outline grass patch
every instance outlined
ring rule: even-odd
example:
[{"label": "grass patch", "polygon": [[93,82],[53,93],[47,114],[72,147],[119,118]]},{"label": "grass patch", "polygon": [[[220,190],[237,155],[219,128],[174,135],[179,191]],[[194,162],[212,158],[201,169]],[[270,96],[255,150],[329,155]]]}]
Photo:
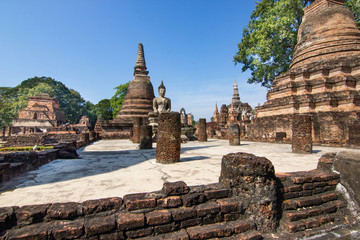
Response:
[{"label": "grass patch", "polygon": [[[14,151],[34,151],[33,146],[29,146],[27,147],[8,147],[0,148],[0,152],[3,151],[9,152]],[[53,146],[37,146],[35,150],[38,151],[48,150],[49,149],[53,149]]]}]

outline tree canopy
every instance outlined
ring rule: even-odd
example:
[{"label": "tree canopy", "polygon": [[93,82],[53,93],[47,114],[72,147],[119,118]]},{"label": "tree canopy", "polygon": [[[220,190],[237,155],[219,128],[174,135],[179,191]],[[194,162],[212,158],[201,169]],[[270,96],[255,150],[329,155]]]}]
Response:
[{"label": "tree canopy", "polygon": [[[297,33],[302,20],[303,12],[303,7],[307,6],[310,1],[304,0],[263,0],[257,2],[255,9],[251,15],[251,19],[248,24],[243,30],[241,42],[237,45],[239,50],[233,58],[235,64],[239,63],[243,64],[242,71],[251,70],[251,76],[248,80],[248,83],[259,83],[263,86],[270,88],[273,80],[276,76],[287,71],[291,63],[293,52],[297,42]],[[345,4],[354,14],[357,26],[360,27],[360,0],[347,0]]]},{"label": "tree canopy", "polygon": [[6,126],[10,125],[12,119],[17,118],[19,110],[23,109],[27,106],[29,97],[37,94],[38,93],[47,93],[52,97],[58,100],[61,108],[64,113],[66,121],[70,123],[78,123],[82,115],[84,115],[89,117],[93,124],[96,120],[96,115],[94,111],[94,106],[90,101],[85,101],[77,91],[67,88],[64,84],[49,77],[34,77],[26,80],[14,88],[0,88],[0,122],[1,126]]},{"label": "tree canopy", "polygon": [[95,111],[98,117],[102,118],[103,121],[108,121],[113,119],[113,109],[112,107],[109,99],[101,99],[95,106]]},{"label": "tree canopy", "polygon": [[120,84],[119,86],[115,87],[116,91],[114,95],[110,100],[110,104],[113,110],[113,116],[115,119],[117,114],[120,110],[120,108],[121,108],[124,101],[125,97],[127,93],[128,87],[130,82],[128,82],[124,84]]}]

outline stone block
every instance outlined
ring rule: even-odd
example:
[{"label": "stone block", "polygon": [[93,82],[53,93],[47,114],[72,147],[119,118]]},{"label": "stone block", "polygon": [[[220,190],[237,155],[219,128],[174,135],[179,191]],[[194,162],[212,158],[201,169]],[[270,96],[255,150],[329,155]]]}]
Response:
[{"label": "stone block", "polygon": [[142,209],[149,208],[155,208],[156,206],[156,199],[152,197],[147,196],[147,194],[145,193],[140,193],[138,194],[130,194],[126,195],[123,197],[124,203],[127,209],[131,211],[132,210]]},{"label": "stone block", "polygon": [[68,202],[66,203],[53,203],[48,209],[46,215],[47,218],[54,219],[73,219],[77,217],[78,216],[77,211],[77,207],[78,203],[72,202]]},{"label": "stone block", "polygon": [[130,230],[125,232],[125,234],[128,238],[132,239],[133,238],[138,238],[147,236],[153,233],[153,228],[151,227],[147,227],[149,228],[145,228],[137,230]]},{"label": "stone block", "polygon": [[180,197],[178,196],[171,196],[169,197],[157,199],[157,205],[158,207],[167,208],[171,208],[178,207],[182,205],[182,201]]},{"label": "stone block", "polygon": [[15,211],[18,226],[19,225],[25,225],[40,222],[42,222],[47,210],[50,205],[51,204],[43,204],[39,205],[30,205],[19,208]]},{"label": "stone block", "polygon": [[175,208],[170,210],[171,213],[174,220],[176,221],[180,221],[185,219],[194,218],[197,216],[197,210],[196,212],[195,208],[189,207],[182,207],[178,208]]},{"label": "stone block", "polygon": [[236,146],[240,145],[240,129],[238,124],[234,123],[232,124],[230,124],[229,129],[228,135],[229,141],[229,145],[232,146]]},{"label": "stone block", "polygon": [[195,193],[191,194],[183,195],[181,196],[182,200],[184,206],[188,207],[202,203],[206,201],[205,195],[202,193]]},{"label": "stone block", "polygon": [[124,240],[125,238],[124,233],[122,232],[116,232],[112,233],[104,234],[99,235],[99,240]]},{"label": "stone block", "polygon": [[234,227],[234,231],[236,234],[245,232],[251,229],[252,228],[251,224],[242,220],[239,220],[232,223],[232,224]]},{"label": "stone block", "polygon": [[7,235],[7,239],[20,240],[30,240],[34,239],[39,240],[47,240],[48,238],[48,230],[50,227],[50,225],[46,223],[36,223],[38,224],[34,224],[26,226],[16,229],[12,229],[8,231]]},{"label": "stone block", "polygon": [[145,215],[146,219],[146,223],[149,225],[158,225],[165,224],[170,222],[172,218],[171,217],[171,212],[168,210],[154,210],[154,211],[146,213]]},{"label": "stone block", "polygon": [[181,139],[181,131],[180,114],[177,112],[166,112],[159,115],[158,132],[156,151],[156,162],[160,163],[165,164],[175,163],[179,161],[180,157]]},{"label": "stone block", "polygon": [[233,228],[229,225],[225,223],[217,223],[219,224],[214,224],[199,226],[191,227],[187,229],[190,239],[206,239],[220,237],[226,237],[230,236],[233,232]]},{"label": "stone block", "polygon": [[312,121],[310,116],[298,114],[299,115],[294,116],[292,126],[292,152],[295,153],[304,153],[311,154],[312,152]]},{"label": "stone block", "polygon": [[204,192],[206,199],[217,199],[224,198],[228,197],[229,193],[229,190],[227,189],[210,189],[212,190],[208,190],[204,191]]},{"label": "stone block", "polygon": [[185,228],[193,226],[197,226],[202,224],[202,219],[200,218],[196,218],[194,219],[189,219],[181,221],[180,226],[180,228]]},{"label": "stone block", "polygon": [[224,214],[224,220],[225,222],[234,221],[240,218],[240,213],[226,213],[228,214]]},{"label": "stone block", "polygon": [[219,203],[215,202],[208,202],[201,204],[195,207],[195,208],[197,211],[197,215],[201,217],[206,216],[208,214],[214,214],[220,212],[220,208]]},{"label": "stone block", "polygon": [[154,226],[154,232],[155,234],[159,234],[168,233],[173,231],[176,230],[176,225],[172,223],[173,224],[168,224],[156,226]]},{"label": "stone block", "polygon": [[235,212],[239,210],[239,202],[235,199],[218,199],[217,202],[219,203],[221,212],[224,213],[226,213]]},{"label": "stone block", "polygon": [[122,206],[122,199],[117,197],[111,197],[113,198],[108,198],[92,200],[88,200],[83,202],[82,205],[82,210],[85,215],[87,215],[105,211],[113,210],[117,210],[121,208]]},{"label": "stone block", "polygon": [[85,221],[85,232],[87,236],[93,236],[101,234],[110,232],[115,229],[116,226],[115,221],[115,215],[111,215],[107,216],[103,216],[95,217],[89,219]]},{"label": "stone block", "polygon": [[51,232],[53,236],[56,240],[66,239],[70,239],[79,238],[79,237],[84,235],[84,219],[76,219],[78,220],[70,221],[57,221],[53,223],[53,226]]},{"label": "stone block", "polygon": [[125,212],[123,213],[119,213],[117,216],[116,220],[117,224],[117,228],[120,230],[126,230],[133,229],[145,226],[145,215],[142,213],[129,213]]},{"label": "stone block", "polygon": [[163,185],[162,191],[168,196],[179,195],[187,194],[189,191],[190,190],[186,183],[182,181],[178,181],[176,182],[165,182]]}]

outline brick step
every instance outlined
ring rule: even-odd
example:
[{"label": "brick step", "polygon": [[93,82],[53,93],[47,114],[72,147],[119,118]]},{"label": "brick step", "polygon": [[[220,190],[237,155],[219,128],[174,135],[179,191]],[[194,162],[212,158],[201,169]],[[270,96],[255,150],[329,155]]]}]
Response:
[{"label": "brick step", "polygon": [[[242,220],[237,220],[235,221],[217,223],[199,226],[190,227],[179,231],[165,234],[160,234],[156,236],[151,236],[140,239],[145,240],[162,240],[164,239],[185,240],[192,239],[190,240],[215,239],[244,239],[251,240],[262,239],[260,233],[253,231],[255,225]],[[231,237],[238,237],[236,238],[229,238]]]},{"label": "brick step", "polygon": [[286,200],[283,203],[283,207],[284,211],[289,210],[296,210],[300,208],[308,207],[321,205],[321,204],[333,201],[338,200],[339,196],[338,193],[332,192],[328,192],[324,193],[318,194],[311,196],[302,197]]},{"label": "brick step", "polygon": [[262,240],[264,239],[261,233],[255,230],[251,230],[244,233],[234,235],[229,237],[215,238],[209,239],[211,240],[215,240],[219,239],[224,240]]},{"label": "brick step", "polygon": [[319,227],[328,223],[331,223],[335,221],[336,213],[330,213],[332,214],[327,214],[310,218],[298,220],[299,221],[290,221],[282,220],[280,225],[282,229],[283,229],[287,232],[291,233],[295,233],[301,231],[303,231],[309,229],[313,229]]},{"label": "brick step", "polygon": [[294,210],[288,210],[284,211],[283,215],[284,219],[290,222],[297,221],[303,219],[305,219],[318,216],[325,214],[332,213],[336,212],[337,210],[345,206],[344,202],[340,200],[334,200],[336,201],[327,202],[320,205],[316,206],[305,207],[300,209]]}]

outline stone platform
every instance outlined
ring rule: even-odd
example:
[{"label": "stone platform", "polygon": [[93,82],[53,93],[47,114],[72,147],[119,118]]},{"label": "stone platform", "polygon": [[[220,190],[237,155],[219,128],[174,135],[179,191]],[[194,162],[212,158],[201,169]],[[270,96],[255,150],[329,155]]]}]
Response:
[{"label": "stone platform", "polygon": [[[190,142],[181,145],[180,163],[163,165],[155,162],[155,148],[148,150],[139,150],[137,145],[128,140],[117,140],[97,141],[78,151],[82,159],[63,160],[59,159],[43,166],[39,169],[23,175],[9,183],[7,187],[14,190],[2,192],[0,196],[0,206],[21,206],[31,204],[38,204],[54,202],[81,202],[91,199],[96,199],[110,197],[121,197],[128,193],[148,192],[161,189],[165,181],[173,182],[183,180],[189,185],[195,185],[217,183],[220,175],[221,162],[222,156],[232,152],[245,152],[268,158],[274,164],[276,173],[281,172],[308,171],[316,168],[319,157],[327,152],[336,152],[346,149],[315,146],[313,148],[313,154],[293,154],[289,144],[262,143],[242,141],[240,146],[229,146],[228,140],[215,140],[211,139],[206,142]],[[360,149],[352,150],[360,153]]]}]

